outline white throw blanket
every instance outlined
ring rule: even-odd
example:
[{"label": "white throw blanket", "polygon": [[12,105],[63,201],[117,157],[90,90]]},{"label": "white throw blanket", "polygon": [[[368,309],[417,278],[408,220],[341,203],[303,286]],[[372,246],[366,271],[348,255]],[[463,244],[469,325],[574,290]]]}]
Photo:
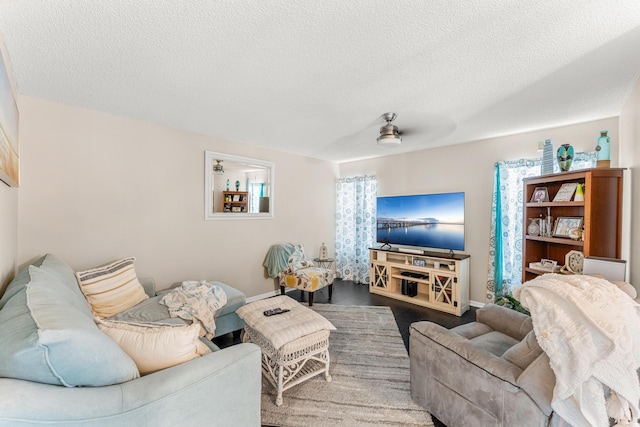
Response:
[{"label": "white throw blanket", "polygon": [[640,417],[640,388],[636,371],[640,366],[640,306],[616,286],[603,279],[580,275],[545,274],[526,283],[514,290],[514,296],[531,312],[534,330],[539,344],[549,357],[556,380],[551,406],[562,419],[574,426],[609,426],[607,413],[619,422],[620,427]]},{"label": "white throw blanket", "polygon": [[224,291],[219,287],[211,283],[204,281],[183,281],[181,286],[174,289],[163,297],[159,302],[168,308],[171,317],[178,317],[195,322],[199,322],[205,333],[201,334],[210,339],[215,336],[215,322],[214,318],[217,311],[227,303],[227,297]]}]

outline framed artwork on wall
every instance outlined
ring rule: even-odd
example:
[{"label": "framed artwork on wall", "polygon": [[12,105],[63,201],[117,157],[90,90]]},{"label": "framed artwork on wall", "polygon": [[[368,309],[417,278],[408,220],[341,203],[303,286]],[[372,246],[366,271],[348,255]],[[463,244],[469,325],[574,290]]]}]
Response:
[{"label": "framed artwork on wall", "polygon": [[9,186],[16,187],[19,185],[19,162],[18,139],[18,111],[16,102],[3,56],[0,53],[0,179]]}]

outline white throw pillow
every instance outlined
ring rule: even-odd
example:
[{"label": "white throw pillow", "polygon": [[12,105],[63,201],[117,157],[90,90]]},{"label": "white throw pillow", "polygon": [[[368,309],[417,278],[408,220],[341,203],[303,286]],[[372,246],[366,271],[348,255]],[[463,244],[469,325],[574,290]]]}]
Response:
[{"label": "white throw pillow", "polygon": [[147,374],[186,362],[200,356],[212,352],[199,338],[200,324],[183,325],[148,323],[133,323],[96,319],[98,326],[105,334],[111,338],[134,360],[141,375]]},{"label": "white throw pillow", "polygon": [[91,307],[92,311],[96,317],[107,318],[117,314],[134,306],[148,297],[137,277],[134,265],[135,258],[125,258],[99,267],[75,273],[81,289]]}]

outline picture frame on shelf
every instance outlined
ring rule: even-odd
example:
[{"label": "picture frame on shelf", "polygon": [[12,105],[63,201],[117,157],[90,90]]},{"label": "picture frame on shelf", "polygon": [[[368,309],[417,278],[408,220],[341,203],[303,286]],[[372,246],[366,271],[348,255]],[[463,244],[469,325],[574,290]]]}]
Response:
[{"label": "picture frame on shelf", "polygon": [[560,188],[554,197],[553,202],[566,202],[571,200],[576,190],[578,183],[574,182],[575,183],[564,183]]},{"label": "picture frame on shelf", "polygon": [[233,200],[234,202],[238,202],[242,200],[240,200],[240,195],[233,195]]},{"label": "picture frame on shelf", "polygon": [[553,270],[557,265],[557,261],[549,259],[544,259],[543,257],[540,262],[542,266],[550,271],[554,271]]},{"label": "picture frame on shelf", "polygon": [[557,261],[549,259],[542,258],[539,262],[535,262],[529,263],[529,268],[536,270],[552,273],[560,272],[561,267],[557,265]]},{"label": "picture frame on shelf", "polygon": [[570,238],[570,231],[576,228],[582,230],[583,221],[583,217],[558,217],[556,221],[555,226],[553,232],[553,237]]},{"label": "picture frame on shelf", "polygon": [[549,202],[548,190],[547,187],[536,187],[533,192],[530,202],[542,203],[543,202]]}]

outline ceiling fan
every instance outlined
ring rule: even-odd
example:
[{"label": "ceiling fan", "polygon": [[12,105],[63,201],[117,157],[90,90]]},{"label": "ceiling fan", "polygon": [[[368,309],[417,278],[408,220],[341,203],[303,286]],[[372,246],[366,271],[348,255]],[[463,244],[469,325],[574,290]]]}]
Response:
[{"label": "ceiling fan", "polygon": [[381,116],[386,122],[386,124],[380,128],[380,136],[376,139],[379,146],[394,147],[400,145],[402,142],[402,138],[397,126],[393,125],[392,123],[398,115],[392,112],[388,112]]}]

